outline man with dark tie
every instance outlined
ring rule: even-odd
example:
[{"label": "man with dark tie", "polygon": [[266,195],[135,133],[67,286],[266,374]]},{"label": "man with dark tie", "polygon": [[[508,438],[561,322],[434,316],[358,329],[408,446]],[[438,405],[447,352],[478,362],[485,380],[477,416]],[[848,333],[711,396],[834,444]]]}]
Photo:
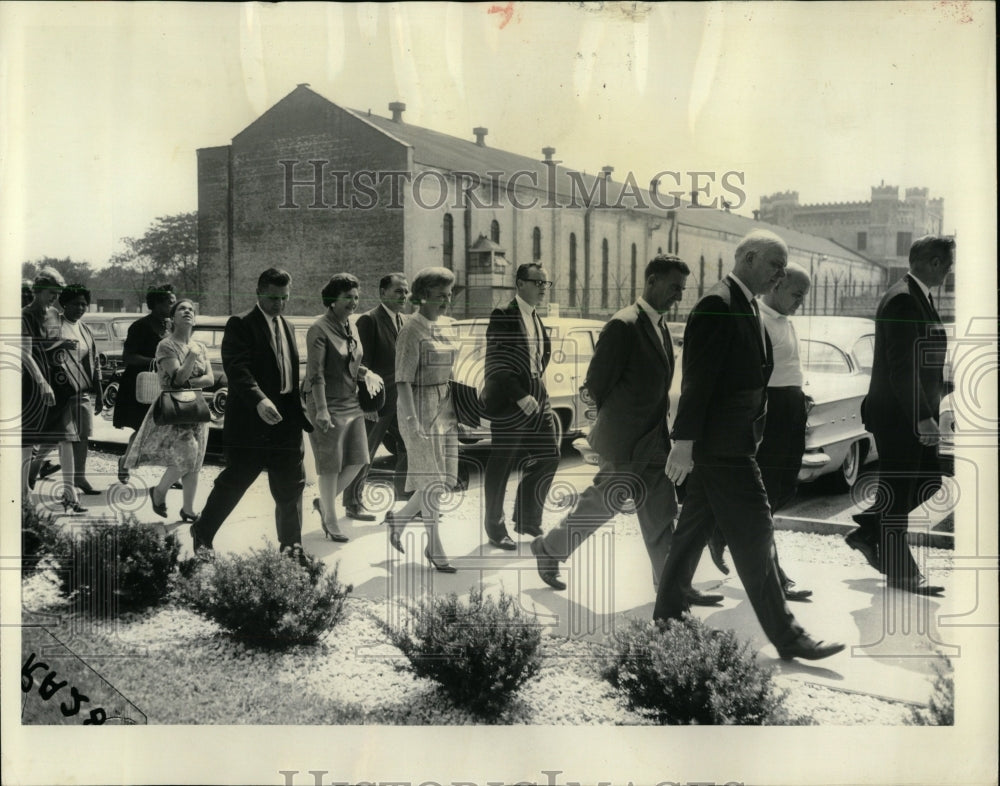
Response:
[{"label": "man with dark tie", "polygon": [[[575,508],[559,525],[531,543],[540,576],[550,586],[561,591],[566,586],[559,577],[559,562],[565,562],[577,546],[622,509],[627,499],[635,510],[652,567],[654,589],[658,583],[669,551],[677,503],[673,485],[663,473],[670,447],[668,431],[669,393],[674,371],[673,343],[663,315],[681,299],[690,270],[679,257],[661,254],[652,259],[645,268],[643,293],[636,302],[615,314],[602,330],[587,372],[585,386],[597,408],[597,416],[588,440],[600,457],[599,470],[590,486],[583,491]],[[708,595],[689,589],[688,602],[711,606],[724,600],[721,595]]]},{"label": "man with dark tie", "polygon": [[287,271],[271,268],[260,274],[257,286],[257,304],[248,312],[230,318],[226,324],[221,349],[223,367],[229,384],[223,432],[227,464],[217,478],[203,510],[191,528],[195,553],[201,559],[211,558],[214,536],[262,470],[266,470],[271,494],[275,503],[276,528],[280,552],[301,563],[305,560],[301,544],[302,509],[301,500],[305,484],[302,432],[312,430],[303,410],[299,390],[299,357],[292,329],[282,316],[288,300],[291,278]]},{"label": "man with dark tie", "polygon": [[559,449],[553,417],[543,378],[551,352],[550,340],[536,311],[550,285],[545,269],[537,262],[518,266],[515,276],[516,296],[509,304],[493,311],[488,325],[484,388],[482,396],[485,414],[491,423],[491,452],[484,472],[485,532],[491,545],[506,550],[516,550],[516,545],[507,531],[503,507],[507,481],[515,466],[520,464],[522,476],[516,492],[513,518],[515,533],[533,536],[540,536],[543,504],[559,462]]},{"label": "man with dark tie", "polygon": [[917,567],[906,540],[909,512],[935,494],[941,484],[941,472],[936,447],[939,441],[938,415],[941,398],[946,394],[942,368],[947,346],[939,315],[934,307],[931,289],[941,286],[955,262],[955,240],[949,237],[925,236],[913,242],[909,252],[909,272],[887,290],[877,309],[873,366],[869,389],[861,408],[863,423],[874,436],[878,452],[879,488],[874,507],[853,517],[860,526],[845,537],[849,546],[861,552],[873,567],[886,575],[888,586],[923,595],[939,595],[945,588],[927,583]]},{"label": "man with dark tie", "polygon": [[753,230],[737,244],[734,271],[709,289],[692,310],[685,328],[681,395],[673,427],[674,444],[664,470],[675,485],[687,481],[685,498],[657,594],[653,617],[657,620],[679,618],[690,606],[686,591],[713,526],[720,527],[731,552],[734,565],[763,630],[782,658],[820,659],[842,651],[844,644],[813,641],[796,621],[784,599],[773,555],[773,523],[755,455],[763,433],[766,411],[766,387],[773,364],[772,347],[761,322],[754,296],[770,291],[783,278],[789,250],[779,236],[765,230]]},{"label": "man with dark tie", "polygon": [[[395,453],[394,482],[395,496],[400,497],[404,495],[407,464],[406,450],[398,429],[395,381],[396,339],[403,322],[402,311],[409,295],[409,285],[405,274],[396,272],[383,276],[379,284],[380,305],[358,316],[356,325],[364,352],[364,364],[383,379],[385,387],[385,404],[378,413],[377,420],[365,420],[371,460],[381,444],[389,438]],[[362,468],[355,479],[344,491],[343,502],[347,517],[363,521],[374,521],[376,517],[364,508],[363,491],[370,467],[369,463]]]}]

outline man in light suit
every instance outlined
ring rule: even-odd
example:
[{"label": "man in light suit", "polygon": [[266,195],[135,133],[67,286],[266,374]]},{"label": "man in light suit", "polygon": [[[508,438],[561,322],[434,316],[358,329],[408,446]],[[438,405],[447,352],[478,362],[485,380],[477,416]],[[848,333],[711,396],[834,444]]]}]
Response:
[{"label": "man in light suit", "polygon": [[872,565],[886,575],[888,585],[918,594],[939,595],[945,588],[927,583],[917,567],[906,541],[908,513],[940,489],[941,473],[936,447],[939,441],[937,418],[941,399],[946,393],[942,370],[947,344],[930,289],[942,285],[955,260],[955,239],[948,237],[926,236],[914,241],[909,252],[910,272],[890,287],[878,305],[873,365],[869,391],[861,406],[862,420],[875,439],[879,457],[879,493],[874,507],[854,517],[860,528],[848,534],[847,544],[861,552]]},{"label": "man in light suit", "polygon": [[[652,566],[653,581],[656,586],[668,554],[677,507],[674,487],[663,473],[670,447],[667,423],[670,390],[674,369],[673,344],[663,314],[681,299],[690,270],[680,258],[661,254],[649,262],[645,269],[643,294],[636,302],[615,314],[603,328],[588,368],[585,385],[597,408],[597,417],[588,440],[600,457],[600,468],[591,485],[581,495],[575,510],[556,527],[531,543],[541,578],[551,587],[561,590],[566,587],[559,577],[558,562],[565,562],[576,547],[623,508],[626,499],[632,499]],[[706,595],[690,589],[689,602],[710,606],[722,601],[722,595]]]},{"label": "man in light suit", "polygon": [[[364,354],[365,365],[383,378],[386,395],[385,404],[379,412],[377,420],[365,420],[370,456],[372,460],[379,447],[387,438],[392,441],[396,459],[394,471],[394,486],[397,498],[404,495],[407,465],[405,446],[398,430],[395,378],[396,340],[403,321],[402,312],[409,294],[409,284],[404,273],[389,273],[381,279],[379,285],[380,305],[358,316],[356,324]],[[363,491],[371,464],[362,467],[354,481],[344,490],[343,501],[347,517],[357,520],[374,522],[375,516],[366,510],[363,503]]]},{"label": "man in light suit", "polygon": [[559,447],[552,413],[543,378],[551,353],[550,340],[536,311],[551,284],[543,267],[538,262],[519,265],[515,275],[516,296],[509,304],[492,312],[488,326],[483,401],[485,415],[491,422],[491,451],[484,474],[485,532],[491,545],[506,550],[517,549],[506,528],[503,506],[507,482],[513,468],[520,463],[523,474],[516,493],[514,513],[515,531],[521,535],[540,536],[543,505],[559,462]]},{"label": "man in light suit", "polygon": [[773,523],[755,455],[763,433],[766,411],[766,387],[773,364],[772,346],[761,323],[754,296],[770,291],[784,275],[788,253],[786,244],[772,232],[754,230],[736,246],[734,271],[707,291],[691,312],[685,328],[682,391],[673,428],[674,445],[666,462],[666,475],[677,485],[687,480],[685,499],[658,591],[654,612],[654,620],[678,618],[690,608],[686,592],[713,526],[720,527],[728,544],[737,571],[762,628],[782,658],[820,659],[844,650],[844,644],[817,642],[807,635],[787,607],[773,556]]},{"label": "man in light suit", "polygon": [[283,270],[270,268],[260,275],[257,286],[257,304],[245,314],[230,317],[225,328],[221,349],[223,367],[229,384],[223,432],[227,466],[218,476],[202,512],[191,528],[195,553],[201,559],[211,558],[213,537],[262,470],[267,471],[271,494],[275,502],[276,529],[281,553],[304,563],[301,541],[302,510],[301,499],[305,482],[302,433],[312,431],[302,407],[299,388],[299,358],[292,329],[281,315],[287,305],[291,276]]}]

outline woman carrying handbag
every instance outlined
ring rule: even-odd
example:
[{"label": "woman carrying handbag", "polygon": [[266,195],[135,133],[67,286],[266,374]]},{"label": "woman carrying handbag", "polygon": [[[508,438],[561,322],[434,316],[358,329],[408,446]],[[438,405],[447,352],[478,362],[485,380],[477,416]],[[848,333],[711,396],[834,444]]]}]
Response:
[{"label": "woman carrying handbag", "polygon": [[[198,517],[193,511],[198,482],[198,476],[204,461],[209,425],[207,421],[198,416],[190,418],[199,422],[162,423],[164,410],[159,401],[150,407],[123,459],[122,466],[126,471],[143,464],[167,467],[158,484],[148,490],[154,512],[165,519],[168,515],[166,501],[167,492],[178,479],[183,483],[183,502],[179,516],[185,521],[196,521]],[[157,345],[155,356],[162,391],[160,397],[180,392],[179,400],[203,398],[202,389],[214,384],[214,375],[204,344],[191,339],[196,320],[194,303],[186,298],[175,303],[170,313],[173,321],[173,331]]]}]

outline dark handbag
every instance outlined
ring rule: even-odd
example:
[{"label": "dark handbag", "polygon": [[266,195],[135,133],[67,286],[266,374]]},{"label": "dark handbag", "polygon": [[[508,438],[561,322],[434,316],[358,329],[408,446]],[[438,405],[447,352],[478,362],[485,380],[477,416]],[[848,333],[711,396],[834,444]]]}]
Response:
[{"label": "dark handbag", "polygon": [[358,398],[362,411],[367,414],[376,414],[384,408],[386,403],[386,388],[384,384],[380,391],[373,397],[369,392],[363,381],[358,386]]},{"label": "dark handbag", "polygon": [[477,429],[481,425],[480,421],[484,413],[482,404],[477,389],[471,386],[452,380],[450,384],[450,393],[453,407],[458,423]]},{"label": "dark handbag", "polygon": [[180,390],[163,390],[153,405],[153,415],[154,423],[158,425],[191,425],[210,422],[211,418],[210,409],[202,391],[198,389],[184,389]]}]

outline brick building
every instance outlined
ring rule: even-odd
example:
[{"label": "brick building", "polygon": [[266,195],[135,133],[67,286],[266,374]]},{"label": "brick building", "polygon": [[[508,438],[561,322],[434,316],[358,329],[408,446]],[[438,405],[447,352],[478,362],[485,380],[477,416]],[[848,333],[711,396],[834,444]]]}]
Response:
[{"label": "brick building", "polygon": [[[944,201],[940,198],[929,199],[928,188],[905,188],[905,198],[900,200],[898,186],[887,186],[883,183],[871,188],[871,199],[866,202],[799,204],[797,191],[789,191],[761,197],[759,215],[761,220],[828,238],[883,266],[890,284],[908,271],[908,251],[913,240],[927,234],[941,234],[943,230]],[[942,316],[954,316],[954,277],[952,273],[934,295]]]},{"label": "brick building", "polygon": [[604,318],[636,297],[645,263],[658,252],[676,253],[691,265],[694,274],[675,316],[684,317],[702,291],[731,269],[736,242],[753,227],[771,228],[789,243],[792,259],[814,274],[815,291],[805,313],[838,313],[845,293],[882,289],[886,271],[866,257],[828,239],[746,218],[716,207],[728,196],[718,183],[692,185],[691,194],[673,177],[675,190],[661,190],[664,177],[640,188],[631,172],[617,180],[610,165],[594,176],[560,166],[552,147],[543,147],[541,160],[487,146],[488,129],[477,126],[470,139],[461,139],[404,122],[405,104],[390,103],[391,118],[341,107],[301,84],[224,146],[198,149],[198,237],[204,313],[228,314],[250,306],[258,273],[270,265],[286,267],[293,275],[291,314],[317,314],[322,308],[318,292],[333,273],[348,269],[362,281],[363,307],[375,303],[379,276],[400,269],[412,277],[422,267],[440,264],[456,272],[455,317],[481,315],[512,296],[516,265],[535,260],[545,265],[553,282],[550,312]]}]

